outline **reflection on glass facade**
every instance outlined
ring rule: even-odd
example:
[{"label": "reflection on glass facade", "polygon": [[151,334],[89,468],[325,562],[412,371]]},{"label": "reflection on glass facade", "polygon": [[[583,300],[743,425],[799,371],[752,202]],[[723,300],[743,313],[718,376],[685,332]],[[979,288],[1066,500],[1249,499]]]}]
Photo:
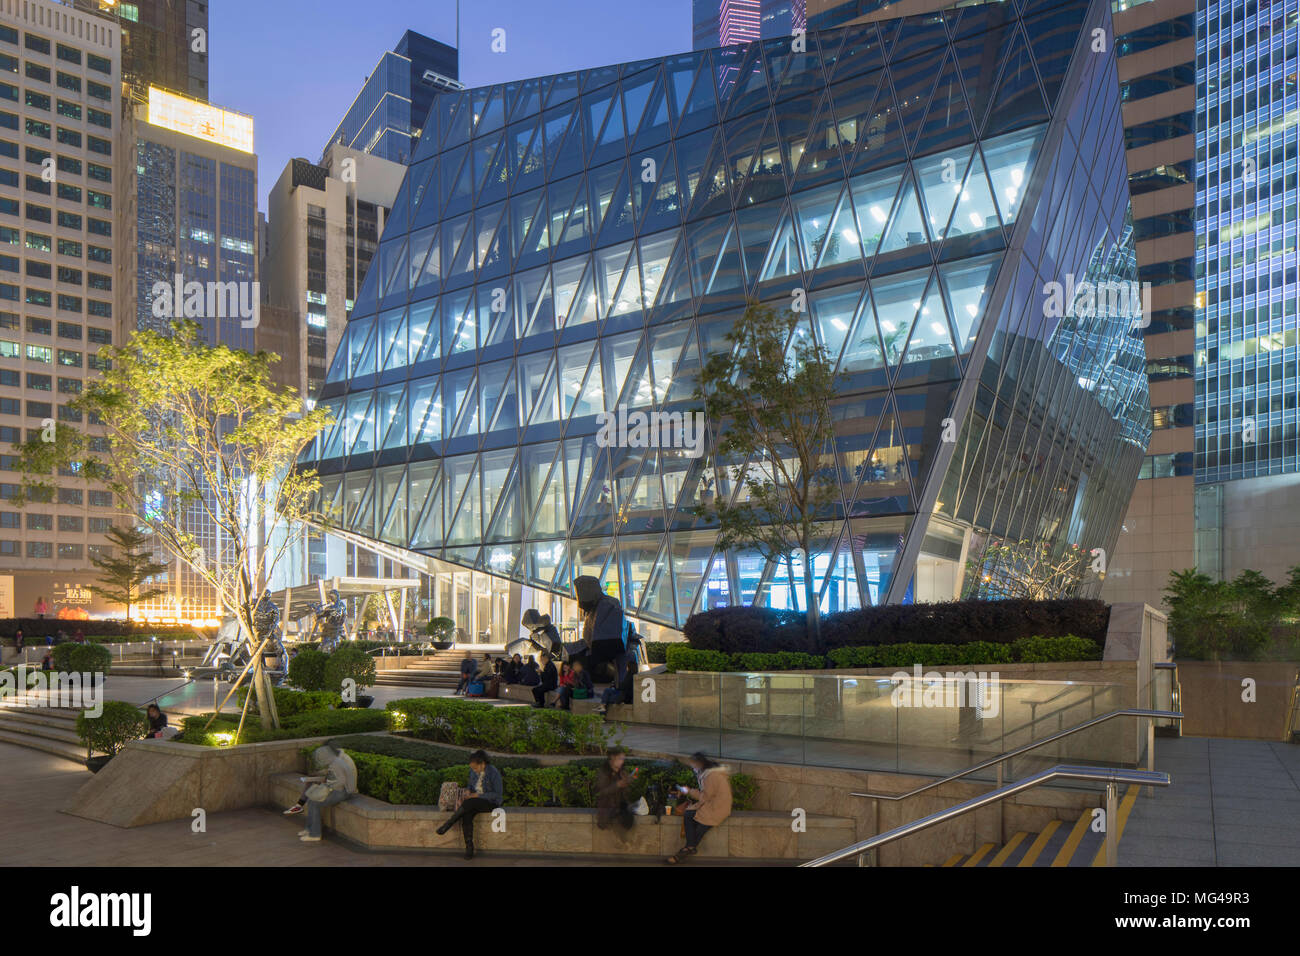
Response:
[{"label": "reflection on glass facade", "polygon": [[1297,471],[1297,313],[1296,280],[1297,178],[1297,38],[1300,9],[1295,1],[1270,4],[1228,0],[1203,5],[1198,17],[1197,200],[1198,218],[1196,351],[1173,372],[1196,377],[1196,479],[1200,483]]},{"label": "reflection on glass facade", "polygon": [[834,405],[840,498],[827,522],[834,530],[812,556],[825,611],[891,602],[953,599],[988,546],[1029,539],[1053,551],[1111,549],[1150,434],[1142,348],[1129,316],[1107,306],[1053,317],[1043,300],[1049,282],[1125,283],[1137,279],[1114,54],[1080,54],[1093,27],[1110,25],[1106,3],[1026,1],[1022,12],[1009,2],[807,34],[804,53],[788,37],[439,96],[320,397],[338,420],[310,452],[345,529],[558,594],[579,574],[599,575],[640,617],[677,627],[696,609],[732,603],[795,604],[803,569],[715,548],[716,530],[690,512],[705,497],[738,493],[729,476],[670,449],[599,448],[596,413],[617,408],[688,410],[695,377],[750,299],[787,309],[796,287],[808,293],[801,334],[816,338],[846,376]]}]

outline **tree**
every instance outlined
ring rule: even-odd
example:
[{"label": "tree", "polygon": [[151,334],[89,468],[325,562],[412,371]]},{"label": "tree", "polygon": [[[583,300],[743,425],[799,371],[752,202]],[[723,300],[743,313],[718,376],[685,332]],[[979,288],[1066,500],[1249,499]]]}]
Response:
[{"label": "tree", "polygon": [[[147,526],[164,548],[212,585],[225,611],[238,621],[245,640],[255,651],[250,698],[257,698],[264,729],[278,724],[252,618],[258,590],[305,525],[326,526],[330,517],[316,509],[320,483],[314,471],[294,467],[301,453],[331,421],[329,411],[319,408],[304,412],[296,391],[274,385],[270,370],[278,355],[206,345],[196,322],[176,322],[170,335],[148,330],[134,332],[123,346],[100,349],[108,369],[70,404],[103,434],[94,438],[65,423],[18,446],[22,483],[12,501],[51,496],[55,471],[70,468],[110,489],[119,507]],[[206,554],[191,528],[190,511],[201,513],[216,527],[224,548],[222,554]],[[264,542],[256,529],[284,528],[278,544]]]},{"label": "tree", "polygon": [[89,589],[107,600],[125,606],[126,620],[130,621],[132,607],[165,593],[165,588],[146,584],[150,579],[167,571],[168,564],[153,561],[150,552],[146,546],[150,536],[146,532],[135,526],[114,526],[106,535],[120,553],[120,557],[91,557],[91,563],[100,573],[101,585],[90,585]]},{"label": "tree", "polygon": [[838,379],[828,354],[813,340],[795,312],[780,313],[752,301],[726,338],[731,348],[708,359],[694,394],[719,432],[712,469],[718,477],[729,473],[738,491],[732,501],[721,486],[694,509],[695,514],[719,525],[719,549],[752,548],[768,561],[785,562],[793,577],[792,561],[802,558],[804,603],[809,632],[815,641],[819,635],[818,606],[813,560],[829,534],[831,510],[838,493],[831,405]]}]

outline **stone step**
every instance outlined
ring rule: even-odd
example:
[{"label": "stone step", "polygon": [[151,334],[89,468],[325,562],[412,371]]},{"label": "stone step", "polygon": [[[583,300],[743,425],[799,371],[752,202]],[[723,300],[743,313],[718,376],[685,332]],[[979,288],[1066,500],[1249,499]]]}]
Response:
[{"label": "stone step", "polygon": [[56,721],[45,723],[13,719],[13,715],[0,715],[0,731],[17,734],[23,734],[69,744],[78,747],[82,745],[79,735],[66,724]]},{"label": "stone step", "polygon": [[43,738],[0,730],[0,743],[6,743],[30,749],[41,751],[75,762],[84,766],[86,757],[84,747],[79,746],[75,747],[55,741]]}]

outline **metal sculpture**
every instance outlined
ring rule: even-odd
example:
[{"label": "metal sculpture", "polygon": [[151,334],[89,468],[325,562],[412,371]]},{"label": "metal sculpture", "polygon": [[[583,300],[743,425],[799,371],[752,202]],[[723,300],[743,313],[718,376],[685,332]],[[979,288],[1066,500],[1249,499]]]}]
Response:
[{"label": "metal sculpture", "polygon": [[316,603],[311,606],[311,611],[314,615],[312,630],[313,637],[321,641],[321,650],[331,654],[347,636],[347,623],[346,606],[336,589],[331,589],[327,596],[328,600],[324,603]]}]

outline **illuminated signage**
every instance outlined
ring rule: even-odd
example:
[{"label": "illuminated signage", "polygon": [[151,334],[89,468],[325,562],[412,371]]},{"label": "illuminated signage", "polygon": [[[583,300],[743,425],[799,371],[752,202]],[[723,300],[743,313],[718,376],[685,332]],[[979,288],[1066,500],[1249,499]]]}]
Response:
[{"label": "illuminated signage", "polygon": [[188,135],[250,154],[254,151],[253,118],[227,111],[211,105],[176,95],[151,87],[149,91],[148,122],[152,125]]}]

